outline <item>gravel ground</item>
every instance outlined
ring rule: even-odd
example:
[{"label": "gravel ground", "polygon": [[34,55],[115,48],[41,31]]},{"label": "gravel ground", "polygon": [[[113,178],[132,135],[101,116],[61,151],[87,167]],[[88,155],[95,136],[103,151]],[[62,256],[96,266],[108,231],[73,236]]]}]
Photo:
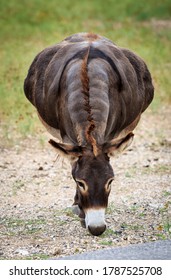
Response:
[{"label": "gravel ground", "polygon": [[[100,237],[91,236],[88,231],[81,227],[78,217],[72,213],[71,208],[75,191],[75,185],[71,176],[69,163],[62,159],[56,157],[55,151],[46,142],[43,146],[39,138],[29,137],[19,144],[8,147],[3,144],[0,151],[0,259],[42,259],[58,257],[90,251],[98,249],[135,244],[171,238],[171,117],[170,108],[166,106],[160,110],[160,113],[153,113],[149,110],[144,114],[138,127],[135,131],[135,138],[130,148],[117,158],[111,160],[115,175],[106,216],[107,228],[106,232]],[[49,135],[44,132],[43,137],[49,140]]]}]

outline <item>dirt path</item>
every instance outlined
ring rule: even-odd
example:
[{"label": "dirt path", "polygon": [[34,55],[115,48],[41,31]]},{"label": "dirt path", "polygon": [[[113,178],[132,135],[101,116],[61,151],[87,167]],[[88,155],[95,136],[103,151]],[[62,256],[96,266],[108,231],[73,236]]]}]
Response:
[{"label": "dirt path", "polygon": [[56,159],[55,151],[46,144],[42,147],[38,139],[31,138],[26,140],[20,145],[10,148],[1,148],[0,155],[0,259],[22,259],[20,258],[43,259],[55,256],[61,256],[113,246],[120,246],[162,239],[171,238],[171,113],[169,107],[165,107],[159,114],[152,114],[150,110],[145,113],[135,133],[135,138],[132,146],[117,159],[112,159],[112,165],[114,169],[116,178],[113,184],[109,207],[107,211],[106,218],[108,229],[101,237],[92,237],[85,229],[81,228],[78,218],[73,214],[69,208],[72,204],[75,191],[75,185],[71,177],[69,164],[61,159]]}]

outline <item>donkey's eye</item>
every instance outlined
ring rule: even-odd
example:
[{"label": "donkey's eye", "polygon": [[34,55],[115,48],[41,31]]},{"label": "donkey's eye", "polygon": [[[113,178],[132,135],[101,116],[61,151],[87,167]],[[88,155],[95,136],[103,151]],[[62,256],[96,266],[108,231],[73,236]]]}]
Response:
[{"label": "donkey's eye", "polygon": [[109,180],[106,185],[106,190],[109,192],[111,189],[111,185],[114,179],[113,178]]},{"label": "donkey's eye", "polygon": [[78,186],[79,186],[80,189],[85,190],[85,184],[84,183],[80,181],[76,181]]},{"label": "donkey's eye", "polygon": [[78,182],[76,183],[80,186],[78,187],[84,188],[84,184],[82,182]]}]

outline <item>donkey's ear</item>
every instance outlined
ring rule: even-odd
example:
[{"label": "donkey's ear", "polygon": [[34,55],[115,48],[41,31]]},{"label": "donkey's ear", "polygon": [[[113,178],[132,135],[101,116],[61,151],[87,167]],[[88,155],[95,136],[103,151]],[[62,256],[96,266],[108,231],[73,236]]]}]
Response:
[{"label": "donkey's ear", "polygon": [[123,151],[131,144],[133,140],[134,135],[132,132],[130,133],[124,138],[114,141],[111,142],[104,146],[104,151],[109,157],[114,156],[115,156]]},{"label": "donkey's ear", "polygon": [[65,157],[71,161],[74,161],[78,159],[78,157],[82,156],[82,148],[78,146],[75,146],[67,144],[58,143],[51,139],[50,138],[49,142],[57,151],[61,156]]}]

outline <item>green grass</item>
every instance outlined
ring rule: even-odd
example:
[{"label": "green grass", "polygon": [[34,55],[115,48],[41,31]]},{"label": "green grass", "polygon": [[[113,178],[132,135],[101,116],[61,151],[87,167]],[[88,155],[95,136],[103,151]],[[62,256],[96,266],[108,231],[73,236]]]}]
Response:
[{"label": "green grass", "polygon": [[129,48],[139,54],[147,63],[152,74],[156,91],[156,96],[152,106],[156,111],[162,102],[171,102],[171,81],[170,77],[171,67],[170,59],[171,39],[171,4],[170,0],[157,0],[141,1],[127,0],[123,1],[111,0],[88,0],[84,1],[74,0],[73,1],[67,0],[60,1],[56,0],[47,1],[43,0],[32,0],[28,1],[24,0],[1,0],[0,5],[0,36],[1,40],[0,49],[0,56],[1,60],[0,67],[0,117],[2,128],[1,137],[11,141],[19,135],[25,136],[29,134],[38,133],[41,126],[32,106],[26,99],[23,92],[23,82],[32,61],[36,54],[44,48],[57,42],[69,35],[73,33],[85,31],[98,33],[109,38],[121,46]]},{"label": "green grass", "polygon": [[50,257],[50,255],[45,254],[41,253],[43,254],[36,254],[26,257],[21,258],[20,256],[20,259],[29,260],[48,260]]},{"label": "green grass", "polygon": [[99,242],[100,245],[111,246],[113,245],[113,242],[111,240],[107,241],[104,240],[104,241]]},{"label": "green grass", "polygon": [[170,165],[166,164],[158,164],[158,165],[146,168],[143,169],[142,174],[170,174],[170,170],[171,171]]},{"label": "green grass", "polygon": [[45,224],[47,222],[43,219],[31,219],[25,220],[27,219],[8,218],[4,218],[1,222],[1,224],[5,226],[6,230],[6,232],[5,233],[1,232],[0,235],[15,236],[19,235],[18,234],[24,235],[31,234],[29,235],[34,234],[40,232],[41,228],[41,226]]},{"label": "green grass", "polygon": [[21,188],[25,187],[25,183],[20,180],[16,180],[13,184],[12,189],[12,193],[13,195],[17,195],[18,190],[21,190]]}]

